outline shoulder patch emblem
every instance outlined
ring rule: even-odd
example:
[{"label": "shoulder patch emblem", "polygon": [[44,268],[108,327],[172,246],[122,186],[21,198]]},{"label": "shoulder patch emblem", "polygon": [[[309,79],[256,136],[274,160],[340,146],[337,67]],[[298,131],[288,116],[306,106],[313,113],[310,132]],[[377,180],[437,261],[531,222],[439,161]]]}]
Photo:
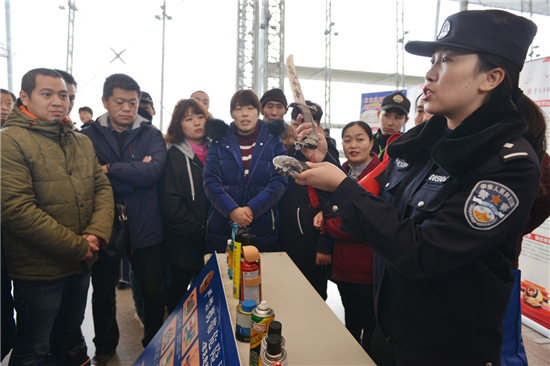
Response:
[{"label": "shoulder patch emblem", "polygon": [[410,165],[406,160],[399,158],[395,160],[395,166],[397,170],[401,171],[406,170],[409,166]]},{"label": "shoulder patch emblem", "polygon": [[517,197],[513,191],[505,185],[491,181],[479,181],[472,190],[465,204],[464,213],[467,221],[472,228],[479,230],[490,230],[502,223],[517,207],[518,203]]}]

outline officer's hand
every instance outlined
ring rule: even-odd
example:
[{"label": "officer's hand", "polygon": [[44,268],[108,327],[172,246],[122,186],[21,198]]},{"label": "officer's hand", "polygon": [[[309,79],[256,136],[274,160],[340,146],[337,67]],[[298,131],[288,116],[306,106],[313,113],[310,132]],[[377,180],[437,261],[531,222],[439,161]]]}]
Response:
[{"label": "officer's hand", "polygon": [[319,163],[307,163],[311,169],[306,170],[301,173],[292,175],[298,185],[309,185],[316,188],[332,192],[334,192],[343,180],[347,177],[345,173],[333,164],[327,162]]},{"label": "officer's hand", "polygon": [[313,220],[313,226],[317,229],[321,230],[322,228],[323,216],[323,212],[321,211],[319,211],[315,216]]},{"label": "officer's hand", "polygon": [[[318,139],[318,144],[317,149],[313,150],[306,148],[302,148],[300,151],[310,160],[313,153],[315,154],[314,162],[322,162],[324,159],[328,151],[328,147],[326,139],[324,135],[318,132],[316,132]],[[315,127],[313,123],[303,123],[297,128],[296,132],[298,133],[298,141],[302,141],[308,134],[312,132]]]},{"label": "officer's hand", "polygon": [[332,255],[328,254],[320,253],[321,252],[316,252],[316,265],[328,265],[332,263]]}]

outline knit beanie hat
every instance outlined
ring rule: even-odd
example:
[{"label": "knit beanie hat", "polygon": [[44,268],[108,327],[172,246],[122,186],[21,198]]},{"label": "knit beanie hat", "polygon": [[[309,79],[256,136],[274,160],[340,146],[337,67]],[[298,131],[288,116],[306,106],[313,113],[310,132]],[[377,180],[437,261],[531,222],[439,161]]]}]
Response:
[{"label": "knit beanie hat", "polygon": [[263,110],[263,108],[268,102],[273,101],[282,103],[285,108],[285,110],[288,106],[287,100],[282,90],[280,89],[275,88],[268,91],[264,93],[260,100],[262,108]]}]

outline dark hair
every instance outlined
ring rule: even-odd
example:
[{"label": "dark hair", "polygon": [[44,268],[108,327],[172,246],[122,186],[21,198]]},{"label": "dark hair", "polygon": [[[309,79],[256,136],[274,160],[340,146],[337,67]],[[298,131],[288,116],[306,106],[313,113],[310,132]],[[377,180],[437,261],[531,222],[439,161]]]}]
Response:
[{"label": "dark hair", "polygon": [[239,104],[242,107],[246,106],[251,105],[260,113],[261,109],[261,105],[259,100],[256,94],[251,90],[240,90],[235,92],[231,99],[230,106],[230,113],[232,113],[236,108]]},{"label": "dark hair", "polygon": [[21,89],[23,91],[30,97],[36,86],[36,76],[38,75],[47,76],[64,79],[59,73],[54,70],[45,68],[37,68],[27,72],[22,78]]},{"label": "dark hair", "polygon": [[185,136],[181,125],[181,121],[188,115],[188,111],[191,110],[195,114],[200,114],[204,115],[207,119],[211,119],[212,115],[208,112],[202,103],[200,103],[194,99],[181,99],[176,105],[173,112],[170,124],[167,131],[165,138],[166,142],[174,144],[179,143],[185,140]]},{"label": "dark hair", "polygon": [[113,74],[106,78],[103,88],[103,97],[106,101],[110,96],[112,96],[114,88],[118,88],[127,91],[136,91],[138,95],[138,103],[141,98],[141,92],[140,88],[138,84],[134,79],[129,76],[125,74]]},{"label": "dark hair", "polygon": [[357,125],[363,129],[364,129],[370,140],[373,140],[373,135],[371,127],[365,122],[363,121],[354,121],[347,124],[346,124],[342,130],[342,140],[343,138],[346,130],[351,127],[355,125]]},{"label": "dark hair", "polygon": [[11,92],[5,89],[0,89],[0,93],[5,94],[9,94],[11,97],[14,103],[18,100],[17,99],[15,95]]},{"label": "dark hair", "polygon": [[55,69],[53,70],[60,74],[67,84],[71,84],[75,86],[75,88],[77,87],[77,83],[74,78],[71,74],[65,71],[57,69]]},{"label": "dark hair", "polygon": [[[319,124],[323,115],[323,111],[320,105],[309,100],[306,100],[306,104],[309,106],[313,106],[317,108],[316,112],[312,114],[313,119]],[[293,120],[297,120],[295,119],[299,116],[297,115],[302,113],[302,111],[297,107],[293,107],[291,114],[292,121]]]},{"label": "dark hair", "polygon": [[79,111],[79,113],[83,111],[88,112],[93,116],[93,112],[91,108],[86,106],[79,108],[78,113]]},{"label": "dark hair", "polygon": [[420,99],[423,95],[423,93],[420,93],[417,97],[415,101],[415,111],[418,107]]},{"label": "dark hair", "polygon": [[[527,123],[527,130],[523,136],[533,147],[538,157],[540,162],[542,162],[546,149],[547,144],[546,137],[546,130],[547,130],[545,117],[539,107],[529,98],[520,93],[514,103],[517,109],[523,116]],[[519,79],[520,69],[516,64],[509,60],[495,55],[484,53],[478,53],[479,60],[478,71],[482,72],[491,70],[498,67],[502,68],[505,72],[504,79],[497,87],[493,89],[489,95],[489,100],[502,96],[511,96],[519,92]],[[545,190],[539,181],[538,195],[544,194]]]}]

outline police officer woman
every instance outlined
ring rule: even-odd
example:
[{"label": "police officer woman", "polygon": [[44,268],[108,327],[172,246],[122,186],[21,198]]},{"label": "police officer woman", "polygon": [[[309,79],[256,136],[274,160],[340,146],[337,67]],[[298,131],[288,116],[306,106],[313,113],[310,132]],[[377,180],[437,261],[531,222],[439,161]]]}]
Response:
[{"label": "police officer woman", "polygon": [[499,10],[460,12],[447,18],[435,42],[409,42],[405,48],[410,53],[431,57],[432,66],[426,74],[424,97],[426,110],[435,115],[429,121],[413,128],[390,145],[387,152],[391,159],[385,171],[376,178],[381,185],[379,198],[368,193],[339,169],[326,163],[311,164],[311,169],[294,176],[297,182],[334,192],[328,203],[333,215],[342,217],[341,229],[368,243],[374,250],[374,294],[378,326],[373,337],[371,354],[377,365],[500,365],[503,319],[514,282],[509,268],[515,256],[517,240],[525,230],[539,181],[539,159],[545,150],[545,138],[542,132],[546,129],[543,115],[533,102],[518,90],[518,81],[528,48],[536,32],[536,25],[527,19]]}]

